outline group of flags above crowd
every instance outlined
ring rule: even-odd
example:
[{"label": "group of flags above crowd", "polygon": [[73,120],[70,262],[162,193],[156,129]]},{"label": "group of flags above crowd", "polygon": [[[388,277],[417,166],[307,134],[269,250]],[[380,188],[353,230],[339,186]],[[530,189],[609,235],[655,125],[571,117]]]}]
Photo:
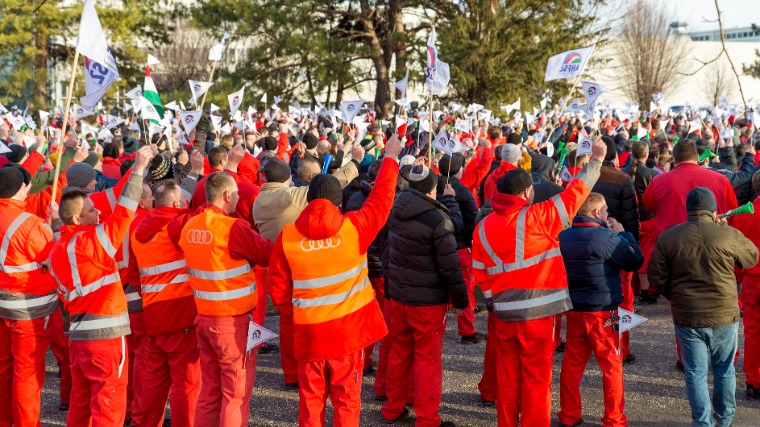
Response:
[{"label": "group of flags above crowd", "polygon": [[[596,102],[607,89],[592,81],[580,81],[584,100],[569,100],[594,50],[594,45],[554,55],[548,61],[544,80],[575,79],[567,96],[557,99],[558,109],[552,107],[552,93],[547,90],[540,102],[540,107],[522,113],[520,97],[512,104],[500,106],[500,110],[513,122],[521,122],[527,127],[538,123],[541,116],[551,118],[560,113],[568,113],[597,129],[603,116],[615,111],[620,127],[625,120],[636,121],[643,115],[658,113],[667,116],[663,128],[674,114],[663,108],[664,94],[654,93],[648,111],[642,111],[637,103],[628,103],[623,107],[614,108],[608,99],[600,109]],[[433,97],[442,95],[450,81],[449,65],[440,59],[436,44],[436,33],[433,27],[427,42],[427,61],[425,69],[425,86],[429,99],[429,111],[417,111],[412,119],[410,112],[411,102],[407,96],[409,73],[407,68],[404,78],[394,84],[402,96],[395,101],[400,112],[394,116],[396,130],[415,124],[429,135],[429,142],[435,148],[450,154],[468,149],[455,137],[456,133],[471,133],[475,124],[483,121],[501,125],[501,116],[475,102],[466,107],[456,102],[435,111]],[[151,68],[161,61],[148,53],[144,83],[126,93],[129,103],[124,106],[124,112],[130,115],[132,130],[147,133],[149,139],[156,134],[176,131],[179,144],[188,144],[188,136],[201,120],[206,95],[213,84],[213,73],[222,58],[229,35],[225,33],[220,42],[211,48],[208,58],[213,64],[210,81],[189,80],[190,94],[188,109],[181,100],[163,105],[151,74]],[[79,30],[74,68],[79,54],[84,57],[85,85],[86,94],[70,108],[71,95],[75,73],[73,73],[65,108],[57,107],[62,116],[70,115],[76,122],[96,113],[97,105],[120,74],[94,6],[94,0],[85,0]],[[313,123],[323,116],[332,118],[333,123],[353,124],[361,136],[374,116],[369,110],[361,114],[365,101],[342,101],[336,111],[317,101],[313,108],[305,108],[295,101],[284,112],[278,105],[282,100],[275,95],[273,104],[268,105],[268,98],[265,92],[259,101],[264,104],[263,116],[270,120],[276,114],[289,118],[290,131],[296,135],[299,120],[308,117]],[[229,117],[225,124],[219,107],[212,103],[209,109],[211,121],[215,129],[223,133],[256,131],[257,110],[249,105],[244,113],[242,109],[246,90],[245,84],[241,89],[228,95]],[[690,130],[701,128],[709,113],[718,126],[725,118],[742,110],[736,106],[730,108],[724,96],[719,105],[708,111],[691,110]],[[82,121],[80,129],[83,134],[107,140],[113,138],[110,129],[125,123],[125,117],[106,115],[99,129]],[[0,103],[0,111],[17,131],[24,128],[37,129],[36,121],[25,113],[12,115]],[[434,140],[430,121],[439,121],[444,117],[451,117],[450,125],[439,130]],[[48,131],[49,112],[39,111],[39,122],[43,133]],[[536,125],[537,140],[549,139],[541,127]],[[647,131],[642,126],[632,138],[644,137]],[[721,137],[730,137],[731,127],[722,130]],[[754,122],[760,118],[756,112],[749,118]],[[74,129],[76,124],[65,119]]]}]

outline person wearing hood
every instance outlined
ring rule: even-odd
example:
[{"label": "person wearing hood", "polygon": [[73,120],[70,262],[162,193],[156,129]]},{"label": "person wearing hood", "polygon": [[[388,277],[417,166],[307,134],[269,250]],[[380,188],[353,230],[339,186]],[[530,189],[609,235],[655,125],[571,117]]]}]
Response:
[{"label": "person wearing hood", "polygon": [[142,426],[160,426],[163,422],[166,402],[170,395],[172,421],[177,425],[192,425],[200,389],[200,363],[195,322],[197,312],[191,288],[187,280],[187,270],[184,253],[178,247],[182,229],[194,212],[183,208],[185,204],[181,188],[173,181],[166,181],[157,186],[154,193],[155,207],[147,212],[135,229],[130,240],[130,274],[137,274],[137,281],[142,295],[145,341],[142,351],[143,362],[142,395]]},{"label": "person wearing hood", "polygon": [[534,199],[534,203],[539,203],[548,200],[563,191],[563,187],[555,182],[553,178],[554,170],[554,163],[551,158],[542,154],[532,153],[532,173],[533,185],[535,194]]},{"label": "person wearing hood", "polygon": [[386,149],[386,155],[372,191],[361,209],[344,215],[339,211],[342,200],[342,185],[335,176],[324,174],[317,175],[310,183],[307,193],[308,204],[293,224],[286,224],[275,242],[270,265],[268,284],[273,303],[283,312],[292,312],[290,318],[294,336],[299,388],[299,426],[324,426],[325,404],[328,395],[334,408],[334,425],[356,426],[360,423],[362,377],[364,348],[386,335],[387,329],[368,277],[367,251],[383,225],[392,207],[398,171],[397,157],[403,145],[398,138],[391,138]]},{"label": "person wearing hood", "polygon": [[468,292],[461,270],[453,219],[462,222],[453,187],[448,185],[444,191],[444,204],[435,200],[438,178],[435,173],[423,164],[421,158],[413,165],[409,175],[409,186],[396,197],[389,220],[389,244],[388,293],[391,299],[391,313],[390,350],[386,381],[387,401],[381,409],[384,423],[393,423],[407,416],[410,412],[405,406],[408,401],[410,388],[413,382],[414,408],[417,426],[455,426],[450,421],[442,422],[439,411],[442,388],[442,348],[449,302],[453,305],[456,316],[461,316],[469,304]]}]

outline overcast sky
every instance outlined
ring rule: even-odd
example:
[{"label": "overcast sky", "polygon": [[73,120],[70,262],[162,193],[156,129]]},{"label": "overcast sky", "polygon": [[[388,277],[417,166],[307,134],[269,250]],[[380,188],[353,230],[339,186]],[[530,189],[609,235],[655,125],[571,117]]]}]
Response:
[{"label": "overcast sky", "polygon": [[[711,21],[717,18],[715,9],[714,0],[650,0],[658,3],[663,2],[674,11],[678,21],[689,23],[686,31],[691,32],[718,29],[718,23],[703,23],[703,17]],[[760,25],[760,0],[719,0],[723,18],[724,29],[749,26],[753,23]],[[617,14],[617,11],[625,10],[628,5],[634,4],[636,0],[610,0],[609,11]]]}]

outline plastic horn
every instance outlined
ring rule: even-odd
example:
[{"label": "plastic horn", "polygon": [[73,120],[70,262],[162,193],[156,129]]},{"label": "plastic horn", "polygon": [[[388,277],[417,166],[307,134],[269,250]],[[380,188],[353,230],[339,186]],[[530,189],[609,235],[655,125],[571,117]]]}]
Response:
[{"label": "plastic horn", "polygon": [[324,157],[324,163],[322,171],[322,173],[327,174],[329,170],[331,162],[333,161],[333,156],[330,154],[325,154]]},{"label": "plastic horn", "polygon": [[701,162],[705,160],[706,159],[711,158],[716,156],[708,147],[699,157],[699,162]]},{"label": "plastic horn", "polygon": [[719,218],[725,218],[741,214],[754,214],[754,207],[752,203],[753,202],[749,202],[744,205],[725,213],[718,215]]},{"label": "plastic horn", "polygon": [[556,173],[558,176],[561,172],[564,165],[565,160],[568,153],[567,149],[563,147],[558,149],[559,155],[557,169],[556,168]]}]

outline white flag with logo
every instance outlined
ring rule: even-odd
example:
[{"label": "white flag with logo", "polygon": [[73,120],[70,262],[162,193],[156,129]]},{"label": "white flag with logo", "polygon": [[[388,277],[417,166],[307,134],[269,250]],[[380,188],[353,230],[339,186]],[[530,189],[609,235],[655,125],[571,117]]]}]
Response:
[{"label": "white flag with logo", "polygon": [[431,93],[436,96],[440,95],[448,85],[450,78],[449,64],[439,60],[436,45],[436,37],[435,28],[433,27],[427,43],[427,56],[426,79],[426,86]]},{"label": "white flag with logo", "polygon": [[72,115],[75,121],[78,121],[84,118],[94,114],[94,111],[91,110],[83,107],[83,106],[76,104],[75,104],[72,109]]},{"label": "white flag with logo", "polygon": [[446,129],[442,129],[435,138],[433,142],[433,148],[434,148],[447,154],[451,155],[450,147],[448,143],[449,138],[445,130]]},{"label": "white flag with logo", "polygon": [[118,76],[119,72],[110,49],[104,32],[94,6],[94,0],[85,0],[81,17],[76,49],[82,55],[94,61],[99,63]]},{"label": "white flag with logo", "polygon": [[545,81],[573,78],[579,76],[583,71],[587,63],[593,52],[595,45],[589,47],[567,51],[551,57],[548,61],[545,76]]},{"label": "white flag with logo", "polygon": [[455,123],[455,129],[465,133],[470,133],[472,130],[471,122],[470,120],[462,119],[457,119]]},{"label": "white flag with logo", "polygon": [[137,87],[133,88],[133,89],[126,93],[126,97],[132,100],[137,100],[139,101],[142,97],[142,89],[141,85],[137,85]]},{"label": "white flag with logo", "polygon": [[281,102],[281,98],[280,98],[276,96],[273,96],[274,100],[273,104],[276,106],[277,105]]},{"label": "white flag with logo", "polygon": [[180,111],[179,114],[180,120],[184,128],[188,133],[192,131],[196,127],[200,120],[202,116],[202,111],[198,110],[196,111]]},{"label": "white flag with logo", "polygon": [[365,102],[362,100],[357,100],[355,101],[342,101],[340,105],[340,109],[342,117],[345,123],[351,123],[356,115],[364,104]]},{"label": "white flag with logo", "polygon": [[157,122],[161,120],[161,118],[158,112],[154,106],[150,102],[150,101],[143,97],[140,102],[141,106],[141,118],[144,120],[154,120]]},{"label": "white flag with logo", "polygon": [[573,177],[566,166],[564,166],[561,172],[560,177],[562,181],[567,182],[568,182],[572,181]]},{"label": "white flag with logo", "polygon": [[172,101],[164,105],[165,110],[168,110],[179,111],[180,109],[176,101]]},{"label": "white flag with logo", "polygon": [[213,84],[213,82],[205,82],[192,80],[188,80],[192,95],[192,101],[195,101],[201,98],[208,90]]},{"label": "white flag with logo", "polygon": [[114,128],[126,122],[125,121],[125,120],[116,116],[113,116],[109,115],[108,117],[109,119],[107,125],[108,128]]},{"label": "white flag with logo", "polygon": [[84,61],[84,70],[86,95],[80,98],[80,101],[85,108],[89,109],[93,109],[105,94],[118,75],[107,67],[85,56]]},{"label": "white flag with logo", "polygon": [[255,323],[251,320],[249,323],[247,343],[246,347],[247,351],[249,351],[254,348],[262,344],[266,341],[271,339],[277,337],[278,335],[262,326]]},{"label": "white flag with logo", "polygon": [[634,328],[647,321],[648,319],[633,312],[626,310],[622,308],[618,308],[619,324],[619,331],[622,335],[622,333]]},{"label": "white flag with logo", "polygon": [[582,89],[587,104],[593,104],[596,100],[602,93],[606,92],[606,88],[599,84],[594,82],[585,81],[581,81]]},{"label": "white flag with logo", "polygon": [[402,94],[403,99],[406,95],[406,88],[408,83],[409,73],[409,68],[406,69],[405,77],[397,82],[395,84],[396,89],[400,91]]},{"label": "white flag with logo", "polygon": [[592,140],[585,135],[579,134],[579,137],[577,151],[577,156],[581,156],[588,155],[592,154]]},{"label": "white flag with logo", "polygon": [[228,98],[230,110],[230,116],[234,116],[239,109],[242,104],[245,86],[238,91],[228,95]]}]

